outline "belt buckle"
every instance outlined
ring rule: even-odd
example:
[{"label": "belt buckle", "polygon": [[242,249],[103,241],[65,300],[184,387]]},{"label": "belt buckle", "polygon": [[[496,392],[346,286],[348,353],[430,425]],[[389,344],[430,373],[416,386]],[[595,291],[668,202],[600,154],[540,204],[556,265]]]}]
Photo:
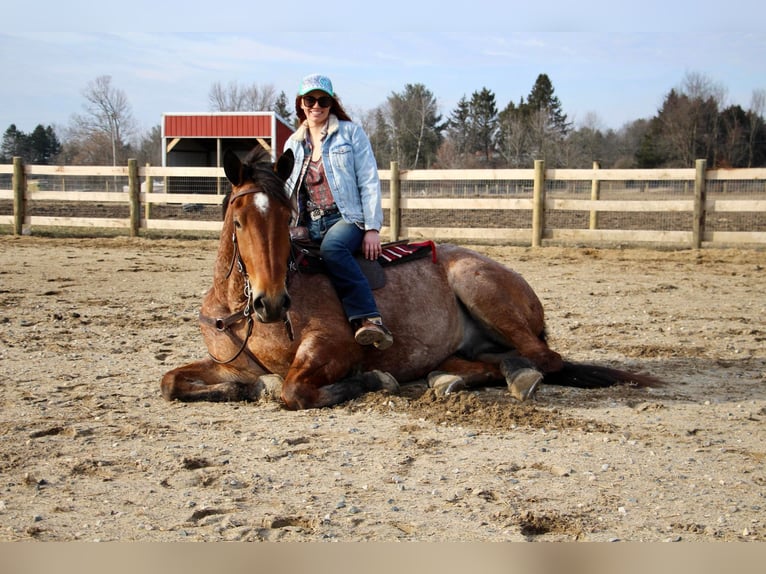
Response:
[{"label": "belt buckle", "polygon": [[320,219],[324,215],[324,211],[320,208],[316,208],[310,212],[310,217],[312,221],[316,221]]}]

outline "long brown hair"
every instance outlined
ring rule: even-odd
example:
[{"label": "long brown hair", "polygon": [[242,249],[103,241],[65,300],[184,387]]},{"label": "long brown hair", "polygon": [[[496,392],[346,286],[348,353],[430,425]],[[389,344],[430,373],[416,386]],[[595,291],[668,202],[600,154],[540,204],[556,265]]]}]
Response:
[{"label": "long brown hair", "polygon": [[[352,121],[348,114],[343,108],[339,100],[335,97],[331,97],[332,101],[330,109],[330,113],[334,114],[339,120]],[[305,113],[301,106],[303,96],[296,96],[295,105],[296,115],[298,119],[298,124],[303,123],[306,119]]]}]

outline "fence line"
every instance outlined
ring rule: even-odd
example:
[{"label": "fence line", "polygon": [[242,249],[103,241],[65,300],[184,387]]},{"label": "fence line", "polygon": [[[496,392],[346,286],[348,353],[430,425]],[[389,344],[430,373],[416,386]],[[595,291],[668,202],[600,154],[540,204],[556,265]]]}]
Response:
[{"label": "fence line", "polygon": [[[705,160],[698,160],[692,169],[600,169],[596,162],[592,169],[545,169],[544,161],[537,161],[532,169],[400,170],[394,161],[389,170],[379,170],[384,190],[383,206],[389,220],[380,233],[392,240],[406,237],[474,241],[499,241],[540,246],[544,241],[582,244],[607,242],[671,244],[689,246],[741,244],[766,245],[766,168],[707,170]],[[118,228],[135,237],[142,230],[220,231],[220,196],[229,188],[221,168],[138,166],[134,159],[125,166],[49,166],[25,165],[16,157],[12,165],[0,165],[0,225],[10,225],[16,235],[46,226]],[[624,218],[624,227],[604,228],[603,219],[611,215]],[[660,229],[656,224],[663,217],[676,218],[678,228]],[[656,227],[642,228],[635,218],[641,217]],[[748,218],[747,226],[734,221],[739,216]],[[212,210],[215,217],[205,217]]]}]

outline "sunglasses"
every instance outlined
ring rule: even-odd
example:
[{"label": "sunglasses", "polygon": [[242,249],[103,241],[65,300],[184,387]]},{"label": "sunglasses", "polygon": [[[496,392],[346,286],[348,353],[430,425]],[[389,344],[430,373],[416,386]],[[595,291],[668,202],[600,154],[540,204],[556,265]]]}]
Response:
[{"label": "sunglasses", "polygon": [[307,108],[313,108],[317,102],[321,108],[327,108],[331,106],[333,101],[332,97],[326,96],[322,96],[318,98],[311,96],[303,96],[303,105]]}]

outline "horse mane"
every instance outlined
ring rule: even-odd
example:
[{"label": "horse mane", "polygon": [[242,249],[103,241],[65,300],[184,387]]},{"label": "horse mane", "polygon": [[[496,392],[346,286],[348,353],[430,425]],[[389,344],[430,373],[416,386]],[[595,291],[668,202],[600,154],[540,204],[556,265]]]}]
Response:
[{"label": "horse mane", "polygon": [[[242,163],[242,181],[251,181],[256,184],[271,198],[275,199],[285,205],[289,205],[290,201],[288,196],[285,192],[284,183],[275,172],[270,153],[262,145],[256,145],[245,157]],[[226,219],[225,218],[231,195],[231,190],[224,195],[222,203],[222,219]]]}]

